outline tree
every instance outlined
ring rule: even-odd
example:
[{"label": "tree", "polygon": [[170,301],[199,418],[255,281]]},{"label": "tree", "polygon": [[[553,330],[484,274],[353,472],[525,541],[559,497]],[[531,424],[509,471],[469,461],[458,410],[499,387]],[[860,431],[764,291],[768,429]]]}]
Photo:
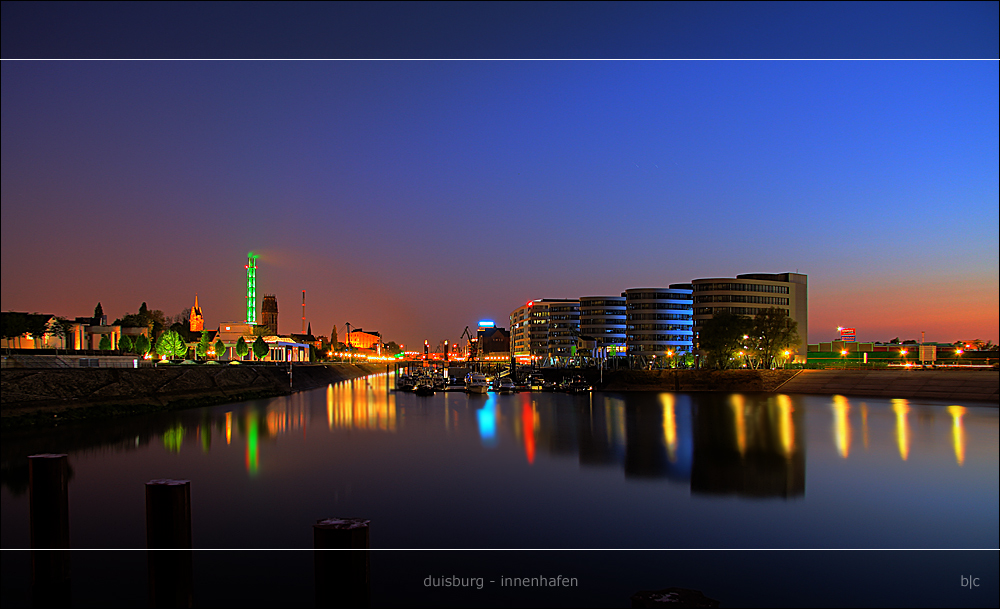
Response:
[{"label": "tree", "polygon": [[734,358],[744,345],[744,338],[752,329],[752,323],[749,318],[727,312],[718,313],[704,323],[699,332],[699,348],[705,352],[709,366],[724,369],[730,367]]},{"label": "tree", "polygon": [[784,351],[795,347],[800,340],[797,330],[797,322],[789,317],[786,311],[775,307],[771,307],[758,312],[754,319],[751,335],[759,367],[772,368],[777,357]]},{"label": "tree", "polygon": [[195,338],[190,330],[189,325],[178,322],[175,322],[171,324],[169,329],[179,334],[185,341],[189,342],[193,342]]},{"label": "tree", "polygon": [[219,338],[214,344],[214,348],[216,359],[221,359],[225,353],[226,349],[225,343]]},{"label": "tree", "polygon": [[94,316],[92,324],[96,326],[102,324],[103,317],[104,315],[102,305],[99,301],[95,308],[94,312]]},{"label": "tree", "polygon": [[0,314],[0,326],[2,326],[0,332],[3,338],[15,338],[21,336],[29,331],[28,314],[13,312],[4,312]]},{"label": "tree", "polygon": [[161,356],[172,357],[182,357],[186,355],[187,351],[187,345],[179,334],[171,329],[161,335],[156,344],[156,350]]},{"label": "tree", "polygon": [[389,341],[389,342],[385,344],[385,352],[389,355],[394,355],[402,351],[398,344],[393,341]]},{"label": "tree", "polygon": [[207,357],[208,352],[211,346],[210,336],[208,331],[202,331],[200,338],[195,350],[197,356],[203,358]]},{"label": "tree", "polygon": [[108,351],[112,349],[112,343],[110,338],[108,334],[103,334],[99,344],[99,349],[103,351]]},{"label": "tree", "polygon": [[135,338],[133,348],[137,354],[144,357],[149,351],[151,347],[150,341],[146,335],[141,334]]},{"label": "tree", "polygon": [[134,347],[134,342],[132,338],[127,334],[123,334],[119,342],[119,350],[123,353],[127,353],[133,351]]},{"label": "tree", "polygon": [[269,353],[270,348],[260,335],[254,342],[252,348],[254,356],[258,359],[261,359]]},{"label": "tree", "polygon": [[236,344],[234,349],[237,356],[241,359],[245,357],[249,352],[249,348],[246,342],[242,336],[240,336]]}]

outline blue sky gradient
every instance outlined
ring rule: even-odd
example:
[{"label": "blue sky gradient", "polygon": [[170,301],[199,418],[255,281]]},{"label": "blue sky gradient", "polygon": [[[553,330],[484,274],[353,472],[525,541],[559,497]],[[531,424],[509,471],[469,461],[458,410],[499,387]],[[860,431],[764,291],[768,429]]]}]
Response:
[{"label": "blue sky gradient", "polygon": [[917,339],[998,339],[998,180],[998,61],[3,61],[2,68],[2,309],[88,315],[99,300],[112,318],[147,304],[175,315],[198,294],[209,325],[242,317],[243,266],[247,250],[260,252],[258,291],[278,294],[282,332],[299,331],[301,290],[308,290],[308,319],[317,335],[348,322],[405,344],[456,340],[464,327],[486,317],[505,325],[509,312],[530,298],[615,294],[627,289],[754,272],[798,271],[810,275],[810,342],[832,337],[838,324],[857,327],[860,340]]}]

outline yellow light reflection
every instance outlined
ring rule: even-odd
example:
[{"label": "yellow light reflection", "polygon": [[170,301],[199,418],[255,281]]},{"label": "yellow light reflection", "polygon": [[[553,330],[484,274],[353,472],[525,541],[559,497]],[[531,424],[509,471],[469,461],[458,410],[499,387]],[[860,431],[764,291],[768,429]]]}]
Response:
[{"label": "yellow light reflection", "polygon": [[332,430],[334,421],[334,397],[333,386],[332,384],[328,384],[326,392],[326,408],[328,424],[328,429]]},{"label": "yellow light reflection", "polygon": [[786,459],[791,457],[795,450],[795,436],[794,423],[792,417],[794,410],[790,396],[782,394],[777,397],[777,402],[779,413],[778,419],[779,429],[779,436],[783,454]]},{"label": "yellow light reflection", "polygon": [[908,457],[909,447],[909,433],[908,420],[907,416],[909,411],[907,400],[903,399],[892,399],[892,408],[896,415],[897,423],[897,428],[896,432],[900,455],[902,460],[906,461]]},{"label": "yellow light reflection", "polygon": [[851,439],[851,432],[848,415],[850,410],[850,405],[846,397],[839,395],[834,395],[832,407],[834,412],[834,425],[835,441],[838,453],[843,458],[847,458],[849,454]]},{"label": "yellow light reflection", "polygon": [[373,387],[367,379],[363,378],[330,386],[328,390],[328,420],[332,420],[331,427],[391,431],[396,431],[396,417],[395,394],[386,391],[383,387]]},{"label": "yellow light reflection", "polygon": [[862,425],[863,437],[863,444],[865,449],[868,450],[868,412],[866,403],[862,401],[861,408]]},{"label": "yellow light reflection", "polygon": [[965,450],[965,436],[962,418],[966,411],[964,407],[953,405],[948,407],[948,413],[953,417],[952,436],[954,449],[957,463],[960,467],[964,464]]},{"label": "yellow light reflection", "polygon": [[225,428],[226,442],[228,446],[231,443],[232,435],[232,417],[233,413],[230,411],[225,414]]},{"label": "yellow light reflection", "polygon": [[730,407],[733,411],[735,427],[735,435],[736,447],[741,456],[744,456],[746,452],[746,434],[745,411],[745,398],[740,394],[733,394],[730,399]]},{"label": "yellow light reflection", "polygon": [[660,398],[663,417],[663,426],[664,438],[666,445],[668,458],[671,463],[675,463],[677,458],[677,433],[675,415],[675,398],[674,394],[668,393],[660,393]]}]

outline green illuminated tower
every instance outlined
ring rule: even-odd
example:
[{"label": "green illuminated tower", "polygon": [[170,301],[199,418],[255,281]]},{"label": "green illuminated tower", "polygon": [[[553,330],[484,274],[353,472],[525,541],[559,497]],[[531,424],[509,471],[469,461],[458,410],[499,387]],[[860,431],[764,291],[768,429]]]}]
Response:
[{"label": "green illuminated tower", "polygon": [[248,324],[256,324],[256,263],[255,261],[258,256],[251,251],[248,254],[248,262],[246,266],[247,272],[246,303],[246,320]]}]

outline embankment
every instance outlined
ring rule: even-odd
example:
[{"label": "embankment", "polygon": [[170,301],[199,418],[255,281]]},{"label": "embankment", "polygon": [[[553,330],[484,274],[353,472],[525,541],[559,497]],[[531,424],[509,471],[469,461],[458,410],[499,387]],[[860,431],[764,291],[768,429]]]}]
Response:
[{"label": "embankment", "polygon": [[839,395],[865,397],[950,400],[964,402],[991,402],[996,406],[1000,400],[1000,372],[995,370],[943,369],[912,369],[908,370],[707,370],[659,370],[649,371],[629,370],[605,371],[602,384],[594,375],[589,378],[597,388],[606,391],[668,391],[685,392],[708,391],[737,392],[771,392],[797,394]]},{"label": "embankment", "polygon": [[614,370],[604,372],[603,383],[596,383],[600,389],[606,391],[667,391],[684,392],[707,391],[736,392],[770,392],[793,377],[797,371],[788,370]]},{"label": "embankment", "polygon": [[996,406],[1000,400],[1000,371],[993,370],[945,369],[914,369],[910,370],[803,370],[777,389],[782,393],[799,393],[867,397],[950,400],[960,402],[991,402]]},{"label": "embankment", "polygon": [[118,416],[204,406],[239,401],[272,397],[384,371],[383,367],[364,364],[295,365],[290,388],[288,367],[243,365],[235,366],[176,366],[132,369],[124,368],[74,369],[5,369],[0,372],[0,419],[3,429],[39,425],[48,425],[67,420]]}]

